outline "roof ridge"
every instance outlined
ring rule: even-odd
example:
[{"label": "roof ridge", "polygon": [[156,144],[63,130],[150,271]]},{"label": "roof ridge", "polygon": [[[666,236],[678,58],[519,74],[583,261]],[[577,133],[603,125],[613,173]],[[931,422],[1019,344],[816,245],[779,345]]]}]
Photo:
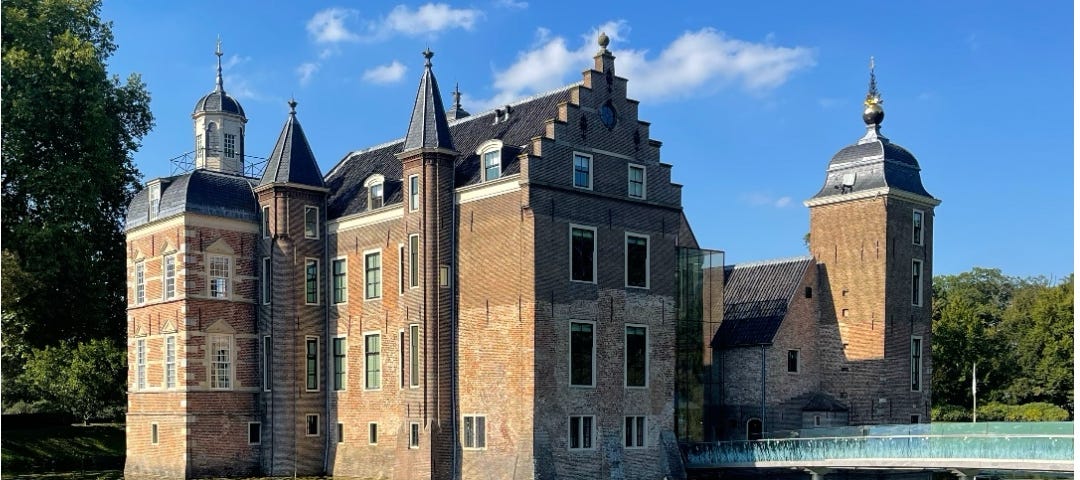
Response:
[{"label": "roof ridge", "polygon": [[813,260],[813,256],[809,255],[802,255],[800,256],[780,257],[772,259],[761,260],[734,264],[725,265],[725,268],[729,267],[736,268],[745,268],[770,265],[773,265],[785,263],[792,263]]},{"label": "roof ridge", "polygon": [[[530,102],[568,90],[574,87],[580,87],[585,82],[579,81],[546,91],[533,94],[529,96],[518,99],[507,104],[513,107]],[[459,119],[449,121],[450,124],[454,125],[468,122],[486,115],[494,113],[496,109],[505,107],[499,106]]]}]

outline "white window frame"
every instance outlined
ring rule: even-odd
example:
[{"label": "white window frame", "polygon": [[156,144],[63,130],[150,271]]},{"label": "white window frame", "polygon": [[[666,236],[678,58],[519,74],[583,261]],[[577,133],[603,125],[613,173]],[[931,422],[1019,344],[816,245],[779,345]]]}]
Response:
[{"label": "white window frame", "polygon": [[[225,255],[214,255],[212,254],[207,256],[208,294],[209,298],[213,299],[230,300],[232,292],[233,264],[232,257]],[[224,275],[214,275],[214,265],[216,260],[223,260],[225,264]],[[220,278],[224,280],[223,291],[221,295],[215,295],[214,290],[215,280]]]},{"label": "white window frame", "polygon": [[273,341],[272,336],[268,335],[262,336],[261,353],[262,375],[262,384],[264,393],[272,391],[272,367],[273,359],[272,355]]},{"label": "white window frame", "polygon": [[[369,211],[378,209],[386,206],[385,201],[385,178],[379,174],[375,174],[367,178],[364,183],[365,193],[367,196],[367,210]],[[375,208],[373,200],[376,196],[372,194],[376,186],[378,187],[379,193],[378,197],[380,201],[380,205]]]},{"label": "white window frame", "polygon": [[[597,421],[595,415],[572,415],[568,417],[567,430],[568,434],[567,441],[568,439],[567,448],[571,451],[591,451],[596,449],[596,437]],[[580,446],[574,448],[571,436],[577,434],[578,445],[584,445],[585,434],[584,421],[585,417],[590,419],[589,438],[589,447]],[[576,432],[571,431],[574,418],[579,418],[579,430]]]},{"label": "white window frame", "polygon": [[[573,319],[568,324],[568,344],[568,355],[567,359],[568,373],[568,385],[572,388],[595,388],[597,371],[596,362],[597,325],[595,321]],[[572,343],[573,327],[574,323],[583,324],[588,324],[592,327],[591,334],[591,368],[590,366],[591,379],[589,385],[577,384],[573,384],[573,347]]]},{"label": "white window frame", "polygon": [[[598,247],[598,235],[596,227],[577,224],[569,224],[569,248],[568,252],[569,256],[569,278],[571,282],[581,283],[598,284],[598,263],[597,259]],[[592,232],[593,247],[592,250],[592,281],[574,279],[574,246],[573,244],[574,238],[573,234],[575,229],[584,230],[588,230]]]},{"label": "white window frame", "polygon": [[223,144],[224,156],[228,158],[236,158],[236,135],[228,133],[223,133]]},{"label": "white window frame", "polygon": [[[365,250],[362,255],[364,272],[364,300],[378,300],[382,298],[383,286],[383,270],[382,253],[381,249]],[[372,255],[377,255],[379,263],[378,280],[378,291],[375,296],[369,296],[368,287],[369,287],[368,270],[369,268],[367,258]]]},{"label": "white window frame", "polygon": [[[304,384],[306,392],[319,392],[321,387],[320,348],[320,336],[305,335],[304,350],[305,384]],[[308,371],[308,357],[310,356],[308,352],[308,344],[310,340],[315,340],[315,350],[313,358],[315,362],[314,366],[315,380],[315,388],[309,388],[308,383],[308,379],[310,375]]]},{"label": "white window frame", "polygon": [[[420,257],[420,247],[419,234],[409,234],[409,262],[409,288],[419,288],[420,284],[419,278],[421,274]],[[415,239],[415,248],[414,245],[414,237]]]},{"label": "white window frame", "polygon": [[[261,445],[261,422],[248,422],[248,428],[247,433],[248,441],[248,445]],[[258,426],[259,434],[256,441],[252,442],[251,438],[252,436],[252,426]]]},{"label": "white window frame", "polygon": [[[163,281],[162,293],[164,301],[177,297],[176,281],[177,277],[176,273],[176,254],[168,254],[162,256],[162,273]],[[171,260],[171,276],[169,265]]]},{"label": "white window frame", "polygon": [[[461,420],[461,424],[462,450],[474,450],[481,451],[487,449],[486,433],[488,430],[485,414],[472,413],[462,415]],[[473,438],[472,446],[468,443],[466,435],[466,423],[472,419]],[[477,419],[483,419],[484,426],[482,436],[478,436]]]},{"label": "white window frame", "polygon": [[408,177],[409,185],[409,211],[412,212],[419,210],[420,205],[419,176],[418,174],[413,174]]},{"label": "white window frame", "polygon": [[[503,169],[501,158],[501,147],[494,147],[488,148],[481,152],[480,157],[481,182],[488,182],[495,181],[501,178]],[[494,178],[489,179],[488,176],[488,163],[487,165],[488,156],[493,154],[495,161],[493,166],[497,168],[498,172]]]},{"label": "white window frame", "polygon": [[[641,200],[646,200],[647,196],[647,171],[645,165],[635,164],[628,164],[627,189],[627,196],[632,199]],[[630,174],[634,169],[638,169],[642,172],[641,191],[641,196],[635,196],[631,191],[631,179]]]},{"label": "white window frame", "polygon": [[[304,268],[304,285],[305,305],[319,305],[320,299],[321,281],[321,271],[319,267],[319,259],[315,258],[305,257]],[[310,263],[314,263],[315,280],[314,285],[315,289],[314,294],[314,302],[309,301],[308,286],[308,271]]]},{"label": "white window frame", "polygon": [[[922,307],[924,303],[924,298],[923,285],[925,281],[924,278],[923,261],[916,259],[912,259],[912,306]],[[915,276],[917,272],[918,275],[917,282]]]},{"label": "white window frame", "polygon": [[158,445],[160,442],[160,431],[159,424],[154,421],[151,425],[151,430],[150,441],[151,445]]},{"label": "white window frame", "polygon": [[[923,337],[918,335],[911,335],[909,343],[909,366],[914,367],[910,373],[912,374],[910,379],[909,386],[910,391],[917,392],[923,391],[922,387],[924,382],[923,367],[924,348]],[[914,364],[915,342],[919,343],[918,365]],[[916,379],[918,382],[918,389],[913,388]]]},{"label": "white window frame", "polygon": [[[924,244],[926,221],[926,216],[924,211],[919,209],[913,209],[912,217],[913,241],[913,245],[919,246],[923,246]],[[918,215],[920,224],[917,237],[915,234],[915,216]]]},{"label": "white window frame", "polygon": [[[384,366],[382,351],[382,335],[380,330],[364,331],[362,335],[363,341],[363,362],[362,360],[364,378],[363,387],[363,391],[382,391]],[[368,346],[368,337],[377,336],[379,349],[377,353],[379,368],[377,376],[379,384],[375,387],[370,387],[368,383],[368,359],[369,355]]]},{"label": "white window frame", "polygon": [[[330,354],[331,362],[330,367],[331,379],[329,388],[333,391],[347,391],[348,381],[348,339],[347,335],[336,335],[331,337],[330,350]],[[335,352],[336,344],[339,339],[342,341],[342,357],[341,388],[337,388],[337,363],[336,365],[337,356]]]},{"label": "white window frame", "polygon": [[272,272],[271,257],[265,255],[262,259],[260,274],[260,285],[261,303],[264,305],[271,305],[272,289]]},{"label": "white window frame", "polygon": [[145,261],[141,260],[135,263],[135,305],[142,305],[146,303],[146,274]]},{"label": "white window frame", "polygon": [[[408,435],[409,449],[420,449],[420,435],[421,431],[420,427],[420,423],[414,421],[409,423],[409,430]],[[416,433],[415,436],[413,435],[414,429]]]},{"label": "white window frame", "polygon": [[[575,188],[587,190],[593,190],[594,180],[594,159],[593,155],[575,151],[573,154],[571,173],[571,185]],[[588,160],[588,186],[579,186],[576,181],[577,165],[577,159],[579,156]]]},{"label": "white window frame", "polygon": [[[304,211],[304,235],[305,239],[320,239],[320,228],[319,209],[315,206],[305,206]],[[309,233],[308,228],[308,220],[313,211],[314,213],[314,226],[313,231]]]},{"label": "white window frame", "polygon": [[[648,448],[648,415],[628,415],[624,417],[622,428],[622,433],[623,447],[626,449],[631,449],[635,450]],[[641,445],[626,445],[626,439],[627,429],[626,427],[627,419],[633,419],[631,423],[631,443],[636,443],[638,436],[637,434],[640,433],[641,441]],[[640,430],[639,429],[637,419],[642,418]]]},{"label": "white window frame", "polygon": [[[316,413],[314,414],[305,414],[305,437],[319,437],[321,430],[320,415]],[[316,431],[313,434],[308,427],[311,423],[311,418],[314,417],[315,421],[314,423]]]},{"label": "white window frame", "polygon": [[[177,360],[177,334],[170,334],[163,337],[163,384],[166,389],[174,389],[177,385],[177,372],[176,368]],[[170,343],[172,348],[170,357]]]},{"label": "white window frame", "polygon": [[[331,259],[330,266],[330,274],[331,284],[330,282],[331,296],[330,301],[332,305],[347,305],[349,297],[348,279],[349,269],[348,260],[347,256],[340,256],[335,258]],[[343,293],[341,301],[337,301],[336,295],[337,291],[337,285],[335,284],[337,276],[334,270],[335,266],[338,262],[342,262],[344,275],[343,276]]]},{"label": "white window frame", "polygon": [[[650,289],[651,285],[651,239],[650,235],[626,231],[624,234],[624,286],[627,288]],[[645,248],[646,252],[645,259],[645,286],[629,285],[629,241],[630,237],[641,238],[645,239]]]},{"label": "white window frame", "polygon": [[[420,347],[422,343],[421,336],[420,325],[415,323],[409,324],[409,356],[410,360],[409,365],[409,388],[414,389],[419,387],[421,382],[420,378],[423,372],[420,368],[421,352]],[[413,334],[415,330],[415,339]],[[415,375],[412,374],[415,370]]]},{"label": "white window frame", "polygon": [[399,270],[398,274],[399,286],[399,296],[404,294],[406,289],[406,283],[405,272],[407,268],[408,259],[406,257],[406,249],[404,243],[398,243],[399,260],[398,264]]},{"label": "white window frame", "polygon": [[[232,335],[222,334],[212,334],[207,336],[207,341],[209,360],[209,388],[212,390],[233,390],[235,385],[235,352],[234,339]],[[219,341],[223,341],[228,348],[226,361],[222,362],[217,360],[215,356],[216,352],[214,346]],[[224,363],[226,376],[223,378],[226,385],[222,386],[218,377],[216,368],[219,363]]]},{"label": "white window frame", "polygon": [[378,422],[368,422],[368,445],[378,445]]},{"label": "white window frame", "polygon": [[[649,330],[648,325],[644,324],[626,323],[623,328],[624,350],[624,387],[631,389],[649,389],[650,365],[650,347]],[[627,337],[628,337],[626,329],[630,327],[639,328],[645,328],[645,373],[644,371],[645,384],[640,386],[636,385],[632,386],[628,384],[628,363],[629,357]],[[595,339],[595,330],[594,337]]]},{"label": "white window frame", "polygon": [[[787,349],[786,351],[787,355],[785,357],[785,372],[789,374],[798,374],[802,372],[801,349]],[[790,368],[790,360],[791,352],[795,352],[795,369],[793,372]]]},{"label": "white window frame", "polygon": [[143,390],[147,389],[147,361],[146,338],[141,338],[136,340],[136,390]]}]

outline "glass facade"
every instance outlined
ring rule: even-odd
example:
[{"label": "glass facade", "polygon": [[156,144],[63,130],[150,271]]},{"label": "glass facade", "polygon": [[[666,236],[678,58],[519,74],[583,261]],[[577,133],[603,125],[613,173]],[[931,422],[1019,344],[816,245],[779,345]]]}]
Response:
[{"label": "glass facade", "polygon": [[714,368],[712,341],[720,325],[723,312],[723,279],[724,253],[720,251],[678,247],[676,254],[676,337],[675,420],[676,436],[680,442],[699,442],[716,440],[719,436],[719,399],[720,392],[719,371]]}]

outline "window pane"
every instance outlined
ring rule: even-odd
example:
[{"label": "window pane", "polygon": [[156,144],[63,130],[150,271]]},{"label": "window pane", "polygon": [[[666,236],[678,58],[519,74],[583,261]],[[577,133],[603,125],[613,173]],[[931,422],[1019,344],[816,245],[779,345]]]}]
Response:
[{"label": "window pane", "polygon": [[917,245],[922,245],[922,233],[923,213],[919,211],[913,211],[913,243]]},{"label": "window pane", "polygon": [[306,341],[306,388],[309,390],[318,390],[318,340],[315,338],[308,338]]},{"label": "window pane", "polygon": [[626,382],[627,386],[636,387],[642,387],[646,386],[646,327],[627,326],[626,329]]},{"label": "window pane", "polygon": [[628,171],[628,195],[633,198],[644,198],[644,168],[631,166]]},{"label": "window pane", "polygon": [[409,178],[410,210],[417,210],[419,207],[419,180],[418,176],[414,175]]},{"label": "window pane", "polygon": [[570,343],[571,353],[571,385],[580,385],[591,386],[593,379],[592,365],[593,355],[593,328],[591,324],[572,322]]},{"label": "window pane", "polygon": [[635,417],[636,423],[636,427],[635,431],[636,435],[636,442],[635,446],[640,447],[644,447],[644,437],[645,429],[644,425],[645,421],[645,417],[641,416]]},{"label": "window pane", "polygon": [[380,388],[381,384],[381,368],[380,345],[380,334],[365,335],[365,388],[372,389]]},{"label": "window pane", "polygon": [[145,302],[145,269],[144,264],[140,262],[135,266],[136,288],[136,303],[140,304]]},{"label": "window pane", "polygon": [[419,287],[419,235],[412,235],[410,238],[410,287]]},{"label": "window pane", "polygon": [[624,432],[624,446],[629,447],[634,446],[633,441],[634,438],[633,433],[634,422],[633,421],[634,417],[625,417]]},{"label": "window pane", "polygon": [[647,276],[648,268],[648,247],[646,237],[627,236],[626,254],[627,258],[627,285],[637,287],[648,287],[648,282]]},{"label": "window pane", "polygon": [[314,304],[318,303],[318,260],[307,260],[306,265],[306,281],[305,285],[306,295],[306,303],[310,304]]},{"label": "window pane", "polygon": [[262,300],[265,305],[270,303],[272,294],[271,289],[271,263],[269,257],[264,257],[262,264],[261,277],[261,284]]},{"label": "window pane", "polygon": [[372,299],[381,297],[381,254],[377,253],[373,253],[365,255],[365,269],[366,273],[365,286],[365,298]]},{"label": "window pane", "polygon": [[318,238],[318,209],[316,208],[307,207],[305,210],[305,238]]},{"label": "window pane", "polygon": [[921,278],[922,264],[918,261],[913,261],[912,276],[912,305],[921,305]]},{"label": "window pane", "polygon": [[165,257],[164,258],[164,262],[165,280],[164,295],[166,299],[173,298],[175,295],[175,255],[170,255]]},{"label": "window pane", "polygon": [[373,184],[369,189],[369,209],[375,209],[383,207],[383,184]]},{"label": "window pane", "polygon": [[789,350],[787,360],[787,371],[793,373],[798,373],[798,358],[799,352],[796,350]]},{"label": "window pane", "polygon": [[263,207],[262,212],[262,234],[265,238],[270,236],[270,218],[269,207]]},{"label": "window pane", "polygon": [[497,149],[496,151],[486,152],[484,155],[484,180],[487,181],[496,179],[500,177],[500,153]]},{"label": "window pane", "polygon": [[580,427],[581,417],[571,417],[570,420],[569,432],[570,438],[570,448],[574,449],[577,448],[581,448],[581,425]]},{"label": "window pane", "polygon": [[468,417],[468,416],[464,418],[464,441],[465,447],[471,448],[475,446],[474,431],[474,427],[473,423],[474,417]]},{"label": "window pane", "polygon": [[370,423],[369,426],[369,443],[373,444],[377,444],[378,440],[378,427],[376,423]]},{"label": "window pane", "polygon": [[213,256],[210,259],[210,289],[212,298],[226,298],[228,294],[229,268],[229,258],[225,257]]},{"label": "window pane", "polygon": [[337,259],[332,262],[333,302],[336,304],[345,302],[347,295],[347,272],[345,259]]},{"label": "window pane", "polygon": [[164,340],[166,341],[165,364],[165,380],[166,388],[171,388],[175,387],[175,379],[176,373],[175,369],[176,351],[176,336],[169,336]]},{"label": "window pane", "polygon": [[587,416],[582,418],[582,448],[592,448],[592,417]]},{"label": "window pane", "polygon": [[420,348],[419,339],[419,325],[410,325],[410,365],[411,369],[410,374],[410,386],[419,386],[419,372],[420,368],[419,355]]},{"label": "window pane", "polygon": [[333,356],[334,362],[333,367],[334,371],[333,384],[334,390],[343,390],[345,383],[346,354],[345,347],[345,338],[333,338]]},{"label": "window pane", "polygon": [[480,417],[476,417],[476,448],[486,448],[486,417]]},{"label": "window pane", "polygon": [[272,377],[272,337],[268,336],[263,336],[263,359],[262,363],[263,369],[263,386],[265,391],[270,391],[272,387],[271,381]]},{"label": "window pane", "polygon": [[307,435],[318,435],[318,415],[306,415],[307,423]]},{"label": "window pane", "polygon": [[572,235],[571,242],[572,254],[571,258],[572,280],[585,281],[590,282],[594,281],[593,263],[595,250],[594,236],[594,232],[586,229],[572,228]]},{"label": "window pane", "polygon": [[591,158],[579,155],[575,155],[574,160],[574,186],[582,188],[590,188],[591,184],[590,174],[591,172]]}]

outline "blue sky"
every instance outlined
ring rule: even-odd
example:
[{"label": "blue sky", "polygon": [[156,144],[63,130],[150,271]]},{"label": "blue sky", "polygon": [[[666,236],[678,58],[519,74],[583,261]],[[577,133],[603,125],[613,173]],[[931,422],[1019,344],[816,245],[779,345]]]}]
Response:
[{"label": "blue sky", "polygon": [[447,101],[456,81],[461,86],[464,108],[476,114],[494,105],[580,80],[581,71],[591,66],[598,29],[610,35],[618,74],[629,78],[630,96],[641,100],[640,119],[651,122],[651,137],[663,142],[661,160],[673,165],[673,181],[684,185],[683,205],[702,246],[724,250],[730,263],[806,254],[801,238],[808,230],[808,210],[801,204],[821,187],[830,156],[865,133],[860,114],[868,79],[868,58],[873,55],[886,114],[882,133],[918,156],[925,188],[944,202],[936,210],[935,274],[956,274],[976,266],[1001,268],[1006,274],[1061,276],[1073,272],[1073,15],[1071,2],[1044,2],[1036,9],[1019,2],[549,2],[506,0],[445,3],[343,2],[134,2],[106,0],[102,16],[112,21],[118,49],[108,68],[118,75],[140,72],[151,93],[156,126],[134,158],[145,179],[173,173],[169,159],[194,149],[190,112],[197,99],[214,88],[215,38],[223,38],[225,89],[241,101],[249,119],[246,142],[248,154],[267,156],[286,118],[290,95],[299,101],[298,113],[324,174],[348,152],[404,136],[426,46],[435,51],[434,70]]}]

